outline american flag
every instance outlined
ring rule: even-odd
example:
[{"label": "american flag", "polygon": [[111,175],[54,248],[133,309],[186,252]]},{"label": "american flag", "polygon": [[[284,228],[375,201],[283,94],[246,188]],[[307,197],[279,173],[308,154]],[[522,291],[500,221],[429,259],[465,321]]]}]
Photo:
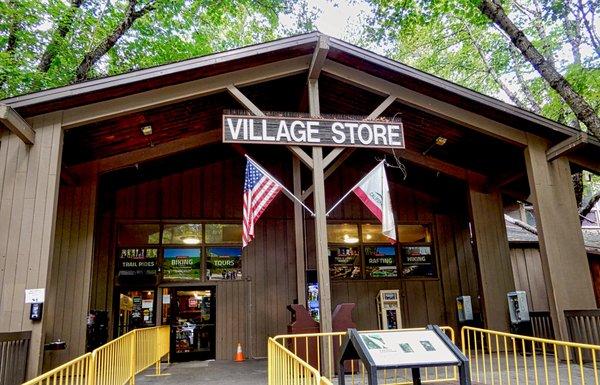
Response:
[{"label": "american flag", "polygon": [[282,189],[281,185],[266,173],[262,172],[252,160],[248,158],[246,168],[243,201],[243,233],[242,235],[243,247],[246,247],[254,237],[254,226],[261,215]]}]

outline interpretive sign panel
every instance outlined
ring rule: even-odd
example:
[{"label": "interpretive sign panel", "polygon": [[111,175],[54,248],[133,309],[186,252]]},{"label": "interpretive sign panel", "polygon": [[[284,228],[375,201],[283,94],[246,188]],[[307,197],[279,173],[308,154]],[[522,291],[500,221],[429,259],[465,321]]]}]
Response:
[{"label": "interpretive sign panel", "polygon": [[[423,330],[401,330],[370,332],[359,332],[354,329],[349,329],[347,336],[340,347],[338,364],[338,370],[341,372],[345,362],[351,360],[360,359],[367,370],[368,385],[378,385],[378,370],[389,369],[411,369],[413,384],[420,385],[421,379],[420,368],[452,366],[458,366],[459,380],[460,385],[471,385],[468,367],[468,359],[439,327],[435,325],[429,325]],[[345,385],[345,376],[338,376],[339,385]]]},{"label": "interpretive sign panel", "polygon": [[403,366],[412,367],[421,366],[425,364],[429,366],[434,365],[441,365],[458,364],[459,361],[454,354],[438,336],[431,330],[421,330],[417,331],[407,331],[372,333],[359,333],[360,337],[367,347],[369,353],[377,366]]},{"label": "interpretive sign panel", "polygon": [[403,128],[401,122],[332,119],[318,119],[299,117],[261,117],[230,115],[223,115],[223,143],[250,143],[296,145],[329,146],[387,148],[405,148]]}]

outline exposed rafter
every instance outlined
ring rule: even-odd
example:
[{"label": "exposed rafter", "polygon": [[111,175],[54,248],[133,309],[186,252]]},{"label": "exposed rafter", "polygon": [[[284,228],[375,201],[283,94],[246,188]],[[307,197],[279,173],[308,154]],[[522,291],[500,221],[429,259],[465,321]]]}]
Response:
[{"label": "exposed rafter", "polygon": [[461,180],[467,181],[480,189],[484,189],[487,184],[488,178],[484,175],[474,171],[461,167],[415,151],[406,149],[395,150],[389,149],[382,150],[387,153],[392,154],[400,158],[424,167]]},{"label": "exposed rafter", "polygon": [[0,122],[9,130],[14,134],[20,138],[24,143],[29,145],[33,145],[35,140],[35,132],[28,122],[23,119],[12,107],[5,105],[0,105]]},{"label": "exposed rafter", "polygon": [[325,35],[320,35],[316,45],[315,50],[312,57],[311,63],[309,68],[308,79],[313,80],[318,78],[329,51],[329,37]]},{"label": "exposed rafter", "polygon": [[76,165],[68,169],[71,174],[76,175],[84,175],[91,170],[95,170],[99,174],[134,165],[134,164],[151,160],[168,156],[199,147],[220,142],[222,138],[222,129],[215,129],[208,131],[153,146],[155,147],[144,148]]}]

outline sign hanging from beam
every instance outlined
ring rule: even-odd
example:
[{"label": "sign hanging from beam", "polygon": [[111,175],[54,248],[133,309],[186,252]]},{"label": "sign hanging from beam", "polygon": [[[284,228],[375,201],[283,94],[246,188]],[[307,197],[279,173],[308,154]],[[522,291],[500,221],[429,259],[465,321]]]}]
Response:
[{"label": "sign hanging from beam", "polygon": [[329,146],[348,147],[393,148],[405,148],[403,127],[401,122],[332,119],[319,119],[303,117],[276,117],[266,116],[262,117],[224,114],[223,119],[223,143],[247,143],[293,145]]}]

